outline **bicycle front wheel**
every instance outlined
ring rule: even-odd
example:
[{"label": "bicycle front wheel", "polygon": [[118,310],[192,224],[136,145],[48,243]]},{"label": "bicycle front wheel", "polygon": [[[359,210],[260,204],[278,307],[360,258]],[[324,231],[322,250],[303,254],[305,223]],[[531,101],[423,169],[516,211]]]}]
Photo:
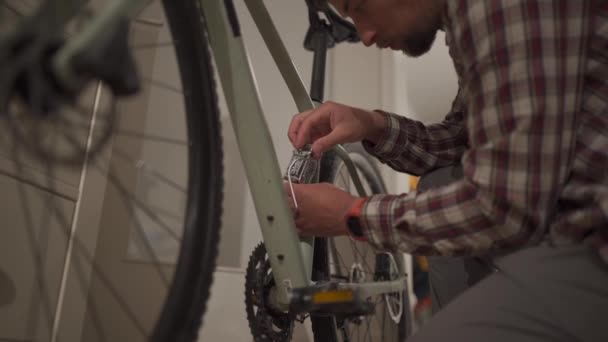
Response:
[{"label": "bicycle front wheel", "polygon": [[[66,99],[48,71],[49,59],[61,44],[90,23],[91,18],[110,1],[83,1],[78,14],[55,37],[43,25],[54,22],[54,6],[73,6],[77,1],[38,1],[0,0],[0,62],[2,66],[0,108],[0,220],[3,224],[0,235],[0,340],[23,341],[192,341],[196,339],[212,279],[219,236],[222,195],[222,155],[218,108],[204,22],[198,1],[154,1],[112,38],[119,41],[125,37],[140,76],[141,88],[136,97],[116,98],[106,83],[94,80],[74,98]],[[98,62],[114,57],[111,49]],[[105,33],[120,28],[106,27]]]},{"label": "bicycle front wheel", "polygon": [[[313,265],[313,281],[368,282],[396,279],[404,273],[404,263],[402,254],[376,253],[368,243],[356,241],[348,237],[337,237],[333,238],[316,238]],[[404,341],[410,328],[409,302],[406,290],[368,298],[375,306],[373,314],[359,317],[311,317],[315,342],[354,341],[388,341],[397,342]],[[369,156],[360,144],[349,144],[345,147],[355,166],[367,194],[378,194],[386,192],[380,173]],[[356,190],[344,162],[335,156],[329,155],[322,160],[320,181],[332,183],[337,186],[356,195]]]}]

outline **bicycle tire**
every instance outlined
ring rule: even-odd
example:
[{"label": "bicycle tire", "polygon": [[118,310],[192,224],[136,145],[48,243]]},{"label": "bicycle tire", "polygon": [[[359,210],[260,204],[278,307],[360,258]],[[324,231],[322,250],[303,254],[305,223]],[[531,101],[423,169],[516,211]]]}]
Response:
[{"label": "bicycle tire", "polygon": [[213,276],[218,249],[221,222],[223,191],[223,154],[217,93],[203,12],[199,1],[181,1],[163,0],[163,4],[174,40],[180,42],[176,46],[176,54],[183,87],[189,91],[184,94],[189,122],[188,133],[191,146],[189,150],[191,160],[189,174],[197,177],[191,177],[189,188],[189,202],[188,218],[183,237],[186,244],[182,246],[172,285],[152,337],[152,341],[164,342],[175,341],[189,342],[196,340],[205,311]]},{"label": "bicycle tire", "polygon": [[[365,150],[359,143],[355,144],[348,144],[344,146],[360,175],[362,183],[373,194],[386,193],[386,188],[379,170]],[[339,334],[346,334],[345,331],[340,331],[337,325],[337,321],[336,317],[330,316],[319,316],[311,315],[312,330],[315,342],[330,342],[347,341],[351,339],[351,336],[345,336],[339,337]],[[331,239],[325,238],[315,238],[312,277],[313,281],[326,281],[330,279],[330,261],[328,245]],[[321,162],[320,182],[336,183],[340,169],[345,163],[331,152],[324,156]],[[409,300],[407,294],[407,290],[403,292],[402,299],[403,312],[396,328],[396,333],[394,341],[404,341],[410,332],[411,327],[409,311]],[[399,266],[403,268],[403,262]]]},{"label": "bicycle tire", "polygon": [[[86,289],[86,306],[83,310],[82,326],[78,327],[82,329],[81,336],[85,333],[85,325],[90,325],[99,330],[89,329],[86,332],[90,334],[99,334],[98,340],[106,340],[104,335],[108,331],[102,329],[112,329],[111,325],[104,326],[96,320],[99,314],[96,310],[94,300],[88,291],[93,287],[101,288],[105,285],[103,295],[110,293],[117,297],[111,298],[113,302],[106,304],[113,309],[104,308],[105,312],[111,312],[116,307],[125,307],[126,316],[134,319],[136,328],[137,339],[156,342],[190,342],[196,340],[205,310],[213,277],[218,250],[219,234],[221,223],[223,191],[223,155],[220,122],[220,117],[215,82],[203,13],[199,1],[182,1],[162,0],[162,4],[155,4],[155,10],[163,10],[168,24],[170,43],[163,42],[158,45],[139,47],[148,51],[151,47],[160,46],[174,48],[175,55],[181,88],[175,87],[171,88],[169,83],[157,82],[153,86],[164,87],[173,94],[180,93],[176,99],[181,101],[180,106],[183,104],[185,120],[184,133],[178,138],[159,136],[152,137],[157,141],[182,148],[184,162],[183,167],[183,184],[171,183],[171,179],[166,180],[170,186],[176,188],[184,198],[183,213],[180,209],[177,225],[180,230],[181,236],[175,238],[177,245],[176,256],[164,266],[155,255],[150,257],[154,259],[148,263],[154,267],[148,267],[159,274],[167,282],[154,287],[154,289],[161,288],[163,297],[153,300],[154,304],[149,306],[154,308],[153,314],[145,313],[146,317],[138,316],[142,311],[149,310],[147,303],[143,307],[138,307],[138,315],[129,310],[128,298],[120,297],[120,292],[116,289],[116,285],[107,280],[107,275],[102,271],[106,269],[107,264],[102,265],[98,263],[96,250],[90,251],[78,239],[74,238],[72,259],[65,262],[81,263],[90,269],[91,286]],[[68,167],[87,165],[85,161],[90,160],[90,165],[96,164],[94,156],[89,158],[87,150],[82,149],[82,154],[88,156],[68,156],[75,158],[69,159],[64,165],[60,162],[59,155],[55,161],[52,156],[45,156],[40,150],[36,150],[38,142],[30,142],[35,148],[31,148],[23,138],[31,138],[16,131],[8,131],[14,135],[2,137],[8,141],[13,137],[13,145],[21,145],[26,152],[22,154],[15,154],[15,175],[10,174],[11,182],[17,184],[16,188],[21,191],[20,195],[25,198],[28,191],[32,188],[43,196],[43,200],[47,201],[41,211],[46,215],[49,211],[47,221],[55,220],[60,222],[64,225],[55,234],[65,234],[60,238],[68,240],[73,239],[70,223],[65,216],[59,217],[59,210],[57,205],[46,199],[54,196],[65,202],[73,200],[55,189],[51,179],[54,173],[56,165],[51,165],[52,161]],[[46,163],[48,167],[48,184],[44,184],[44,176],[38,183],[32,182],[26,178],[19,178],[21,169],[31,166],[23,162],[24,156],[30,163],[34,158],[38,158],[37,162]],[[17,10],[4,3],[5,7],[0,7],[0,14],[5,14],[6,8],[15,13],[20,20],[33,28],[32,34],[38,33],[35,21],[31,23],[27,21],[29,14],[53,16],[53,13],[36,9],[35,2]],[[34,274],[33,278],[40,283],[39,288],[31,291],[41,297],[40,302],[50,302],[49,297],[57,295],[53,292],[50,296],[47,288],[44,264],[35,264],[36,268],[27,271]],[[121,199],[132,202],[128,209],[133,217],[127,218],[137,220],[135,211],[143,209],[133,204],[140,200],[134,193],[130,193],[131,188],[118,190]],[[47,304],[42,303],[49,306],[41,309],[46,316],[40,315],[45,322],[49,332],[53,330],[54,319],[62,320],[53,315],[60,310]],[[107,172],[107,188],[114,187],[119,188],[127,182],[123,184],[120,176],[112,175],[112,164],[108,163],[109,167],[101,172]],[[10,112],[14,110],[6,104],[2,103],[7,112],[2,118],[2,125],[7,124],[8,129],[17,129],[16,120],[10,118]],[[135,159],[136,157],[125,154],[121,158],[127,158],[133,169],[141,167],[143,173],[149,172],[148,165],[142,163],[135,166],[136,162],[143,161]],[[112,131],[113,133],[122,134],[130,139],[137,138],[146,138],[145,126],[141,132]],[[39,241],[30,242],[34,247],[39,248],[44,244],[57,243],[50,239],[43,237],[36,237]],[[26,226],[22,234],[34,236],[39,228]],[[33,113],[39,110],[41,115],[43,106],[37,106],[36,101],[32,101],[28,110]],[[66,101],[50,111],[63,111],[63,105],[74,105],[75,109],[77,104]],[[93,123],[86,123],[91,126],[74,128],[83,128],[93,137]],[[103,143],[96,147],[104,147],[116,142],[106,143],[111,140],[104,135]],[[167,113],[163,120],[178,120],[173,113]],[[150,218],[154,219],[156,213],[147,208],[143,208]],[[23,211],[38,216],[36,212],[29,212],[33,209],[27,206]],[[1,51],[0,55],[7,60],[11,61],[5,51]],[[18,80],[14,83],[23,88],[31,85],[23,83],[16,84],[22,80]],[[11,230],[4,230],[8,237],[5,241],[10,241]],[[112,154],[120,156],[123,151],[111,150]],[[32,312],[39,315],[37,306],[32,305]],[[15,51],[14,61],[19,62],[20,55]],[[25,50],[31,39],[23,42],[23,49]],[[148,284],[136,284],[128,284],[134,287],[142,287]],[[74,261],[74,255],[83,256],[81,260]],[[133,32],[128,29],[122,32],[126,36]],[[20,212],[15,213],[6,213],[5,215],[19,216]],[[65,282],[61,284],[61,291],[68,287]],[[21,32],[17,30],[15,35],[19,40]],[[41,228],[49,228],[46,223],[41,223]],[[9,284],[12,280],[8,277],[3,281]],[[101,86],[97,86],[97,94],[101,93]],[[98,286],[94,282],[100,279],[102,284]],[[100,202],[105,205],[106,198],[101,198]],[[90,141],[95,138],[88,138],[89,142],[85,146],[90,147]],[[30,327],[33,335],[37,327]],[[19,332],[16,333],[29,334],[31,331]],[[154,27],[163,27],[162,22]],[[88,15],[93,13],[86,13],[83,7],[83,14]],[[78,201],[81,197],[75,197],[74,202]],[[66,305],[66,311],[70,311],[70,307]],[[32,259],[40,258],[37,254]],[[113,102],[111,111],[115,110]],[[80,269],[70,272],[78,273]],[[53,282],[52,286],[60,287]],[[90,82],[98,84],[97,80]],[[100,232],[105,228],[99,227]],[[82,267],[77,264],[74,268]],[[4,274],[0,268],[0,275]],[[165,275],[172,274],[172,278]],[[8,175],[2,172],[3,177]],[[31,188],[23,190],[26,186]],[[158,28],[157,34],[162,29]],[[52,97],[58,93],[52,93]],[[75,136],[81,132],[75,132]],[[125,333],[125,336],[133,337]],[[1,44],[0,49],[5,47]],[[56,214],[57,218],[51,216]],[[60,284],[61,280],[55,283]],[[40,290],[40,294],[35,292]],[[38,334],[36,338],[41,338]],[[130,50],[134,49],[131,45]],[[154,83],[153,79],[150,83]]]}]

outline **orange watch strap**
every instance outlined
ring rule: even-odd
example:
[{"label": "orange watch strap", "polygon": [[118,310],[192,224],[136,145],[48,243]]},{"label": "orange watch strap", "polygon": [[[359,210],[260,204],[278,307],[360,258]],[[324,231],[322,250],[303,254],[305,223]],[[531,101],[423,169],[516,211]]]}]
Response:
[{"label": "orange watch strap", "polygon": [[361,214],[366,198],[359,198],[351,208],[350,208],[345,217],[345,222],[347,226],[350,237],[356,240],[361,241],[367,241],[366,236],[355,236],[353,233],[349,224],[349,220],[356,219],[359,223],[360,227],[360,220]]}]

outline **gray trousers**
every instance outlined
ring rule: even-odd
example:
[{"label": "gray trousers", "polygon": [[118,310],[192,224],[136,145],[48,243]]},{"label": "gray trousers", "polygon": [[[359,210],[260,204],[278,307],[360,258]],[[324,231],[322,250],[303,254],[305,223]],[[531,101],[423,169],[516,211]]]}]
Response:
[{"label": "gray trousers", "polygon": [[543,246],[527,248],[500,259],[496,263],[500,270],[493,273],[454,299],[407,342],[466,341],[518,342],[539,341],[562,341],[566,342],[579,341],[608,341],[608,267],[591,247],[582,244],[576,246],[555,248]]},{"label": "gray trousers", "polygon": [[469,288],[473,286],[493,272],[494,268],[492,261],[486,258],[460,257],[448,257],[439,256],[428,258],[429,264],[429,273],[430,292],[432,304],[432,313],[436,313],[450,302]]},{"label": "gray trousers", "polygon": [[[571,247],[554,248],[543,246],[533,247],[521,250],[494,262],[489,258],[455,257],[429,257],[429,274],[434,316],[409,342],[464,341],[520,342],[533,341],[608,341],[608,266],[600,260],[595,251],[585,244]],[[463,176],[459,167],[448,167],[434,172],[422,178],[418,187],[420,191],[452,182]]]},{"label": "gray trousers", "polygon": [[[429,279],[433,313],[437,312],[464,291],[492,273],[494,267],[490,258],[456,257],[449,257],[437,256],[428,258],[429,264]],[[434,187],[446,185],[462,177],[462,168],[459,166],[451,166],[436,170],[422,177],[418,185],[418,191],[424,191]]]}]

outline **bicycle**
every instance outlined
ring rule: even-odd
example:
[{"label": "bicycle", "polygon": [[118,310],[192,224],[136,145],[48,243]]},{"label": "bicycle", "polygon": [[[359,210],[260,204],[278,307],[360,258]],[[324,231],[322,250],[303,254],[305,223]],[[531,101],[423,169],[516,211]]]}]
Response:
[{"label": "bicycle", "polygon": [[[138,128],[138,120],[120,113],[114,99],[138,93],[142,88],[135,66],[134,47],[128,45],[129,20],[140,20],[146,25],[156,25],[155,21],[138,19],[138,14],[147,11],[148,0],[115,0],[89,16],[85,0],[61,1],[47,1],[27,15],[18,28],[0,39],[0,100],[7,136],[13,138],[11,169],[1,173],[20,180],[12,185],[24,203],[31,188],[74,202],[73,221],[61,205],[45,203],[47,212],[41,221],[47,224],[41,231],[51,231],[52,219],[62,224],[54,234],[64,235],[65,264],[50,276],[39,253],[30,259],[43,308],[36,308],[33,321],[41,317],[44,322],[36,333],[51,341],[76,337],[83,327],[72,331],[61,324],[70,317],[82,321],[85,310],[93,326],[104,332],[88,292],[97,280],[105,297],[119,296],[119,289],[102,272],[114,266],[96,262],[95,238],[89,236],[103,233],[78,231],[80,215],[92,197],[83,195],[89,172],[99,171],[112,187],[105,190],[133,203],[124,203],[139,239],[139,253],[152,260],[161,292],[167,294],[153,304],[161,314],[143,314],[143,319],[133,312],[128,298],[118,298],[116,306],[125,311],[120,317],[132,321],[133,329],[153,341],[191,341],[196,338],[209,293],[219,236],[222,190],[222,155],[214,67],[220,76],[265,242],[253,252],[248,269],[246,300],[252,333],[258,341],[289,340],[295,320],[302,320],[310,313],[316,341],[350,340],[356,327],[365,326],[364,338],[370,336],[370,315],[379,313],[392,316],[373,332],[382,334],[388,321],[393,340],[402,341],[409,331],[408,302],[402,256],[383,253],[359,254],[357,243],[348,239],[301,239],[297,236],[273,145],[264,120],[253,75],[249,67],[233,1],[162,1],[171,36],[166,45],[175,49],[181,88],[148,78],[152,84],[184,95],[186,141],[160,135],[151,135]],[[324,61],[329,36],[308,42],[317,47],[311,96],[306,91],[261,0],[245,1],[300,111],[314,108],[312,98],[322,102]],[[318,180],[336,183],[361,195],[385,190],[376,168],[357,145],[338,146],[321,158]],[[177,231],[160,218],[164,206],[144,208],[144,203],[121,178],[135,179],[138,172],[162,181],[165,187],[186,194],[184,207],[172,208],[181,213]],[[187,174],[171,180],[137,157],[120,149],[138,137],[180,146],[185,150],[176,159],[187,164]],[[355,40],[353,27],[332,12],[311,10],[309,15],[322,30],[335,30],[331,39]],[[173,237],[180,254],[160,259],[145,234],[141,217]],[[76,191],[56,179],[56,168],[83,167]],[[91,122],[84,124],[79,101],[90,94],[85,86],[94,82]],[[26,216],[24,246],[37,249],[36,231]],[[43,176],[31,170],[32,159],[47,163]],[[109,173],[116,169],[118,159],[130,169],[118,177]],[[54,114],[67,106],[74,109],[76,116]],[[338,252],[352,247],[352,260],[339,257]],[[70,298],[81,287],[81,301]],[[387,309],[374,311],[378,303],[386,303]],[[16,14],[20,11],[7,2],[3,4]],[[381,300],[373,304],[367,300],[376,295]],[[104,104],[102,93],[113,94]],[[115,203],[103,203],[117,211]],[[138,48],[147,49],[152,44],[141,44]],[[47,296],[55,290],[58,296]]]}]

